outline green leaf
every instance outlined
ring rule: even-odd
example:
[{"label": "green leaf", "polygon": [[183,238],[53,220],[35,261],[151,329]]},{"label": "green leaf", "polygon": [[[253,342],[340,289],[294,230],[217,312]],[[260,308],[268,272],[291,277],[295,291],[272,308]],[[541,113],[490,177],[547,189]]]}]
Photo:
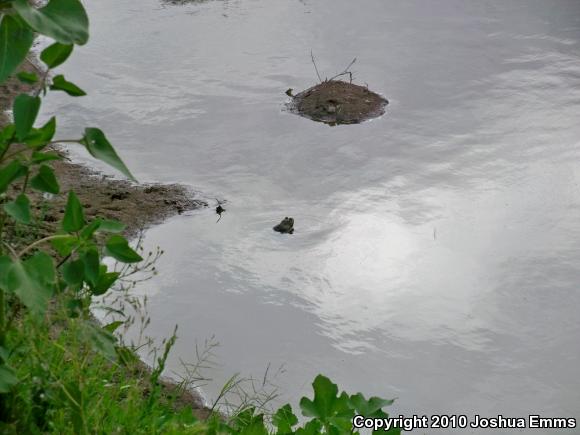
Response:
[{"label": "green leaf", "polygon": [[37,9],[30,5],[28,0],[14,0],[13,7],[30,26],[41,34],[48,36],[63,44],[71,44],[84,45],[88,40],[88,28],[89,24],[86,12],[79,0],[52,0],[43,8]]},{"label": "green leaf", "polygon": [[10,77],[26,57],[33,44],[34,34],[32,30],[21,20],[11,15],[3,14],[0,23],[0,84]]},{"label": "green leaf", "polygon": [[85,267],[84,262],[80,259],[75,260],[66,262],[62,267],[62,275],[66,283],[70,286],[76,286],[83,283],[84,278],[85,274]]},{"label": "green leaf", "polygon": [[18,377],[17,379],[15,370],[8,366],[3,363],[0,367],[0,393],[8,393],[12,390],[10,389],[19,382]]},{"label": "green leaf", "polygon": [[262,414],[253,419],[251,423],[245,427],[240,431],[239,430],[239,435],[268,435],[268,432],[264,424]]},{"label": "green leaf", "polygon": [[314,401],[304,397],[300,400],[300,406],[304,416],[319,418],[323,422],[333,422],[336,426],[336,421],[331,420],[337,417],[348,419],[355,412],[350,407],[349,398],[347,394],[343,393],[338,397],[338,389],[337,385],[333,383],[326,377],[318,375],[313,382],[314,394]]},{"label": "green leaf", "polygon": [[80,234],[81,238],[85,239],[86,240],[90,240],[96,231],[97,231],[101,224],[101,219],[97,217],[87,225],[83,228]]},{"label": "green leaf", "polygon": [[42,149],[51,141],[54,136],[56,129],[56,118],[52,117],[44,126],[38,129],[33,128],[24,140],[26,144],[36,149]]},{"label": "green leaf", "polygon": [[370,399],[366,400],[363,394],[359,393],[351,396],[350,399],[351,405],[356,411],[359,415],[363,415],[366,417],[376,417],[376,413],[382,410],[383,407],[392,405],[394,402],[394,400],[388,400],[377,397],[371,397]]},{"label": "green leaf", "polygon": [[39,169],[37,174],[31,179],[30,183],[31,187],[37,190],[42,192],[46,192],[54,194],[58,194],[60,192],[60,188],[57,180],[51,167],[46,165],[42,165]]},{"label": "green leaf", "polygon": [[70,235],[71,236],[63,235],[57,239],[51,240],[51,244],[56,251],[63,257],[68,255],[78,246],[79,242],[78,237]]},{"label": "green leaf", "polygon": [[35,97],[25,94],[21,94],[16,97],[13,105],[14,117],[14,121],[16,129],[16,135],[17,139],[22,140],[28,135],[32,128],[38,114],[40,107],[41,101],[39,97]]},{"label": "green leaf", "polygon": [[87,128],[85,131],[85,135],[82,142],[93,157],[103,161],[121,172],[129,178],[135,181],[135,179],[120,158],[101,130],[96,128]]},{"label": "green leaf", "polygon": [[112,334],[121,326],[126,322],[120,321],[114,321],[104,326],[103,327],[102,329]]},{"label": "green leaf", "polygon": [[122,223],[118,221],[99,218],[95,218],[94,220],[84,227],[80,234],[82,238],[86,239],[90,239],[96,231],[106,232],[111,233],[119,233],[123,231],[126,226]]},{"label": "green leaf", "polygon": [[255,409],[254,407],[251,407],[239,413],[236,417],[234,423],[235,428],[237,429],[236,433],[240,435],[269,435],[265,427],[263,420],[263,415],[261,414],[254,415]]},{"label": "green leaf", "polygon": [[141,256],[130,247],[126,239],[119,235],[112,235],[106,243],[106,253],[114,258],[119,261],[125,263],[134,263],[139,262],[143,260]]},{"label": "green leaf", "polygon": [[1,130],[0,131],[0,148],[5,149],[1,146],[6,145],[12,143],[14,138],[15,130],[15,125],[13,124],[9,124]]},{"label": "green leaf", "polygon": [[25,224],[29,224],[31,220],[30,203],[28,198],[25,194],[21,194],[14,200],[9,202],[4,205],[4,209],[11,217],[17,221]]},{"label": "green leaf", "polygon": [[43,50],[40,56],[41,60],[50,68],[54,68],[60,65],[66,61],[72,52],[74,45],[72,44],[63,44],[56,42]]},{"label": "green leaf", "polygon": [[62,227],[64,231],[69,232],[75,232],[81,230],[85,224],[85,220],[84,215],[83,208],[78,198],[74,192],[70,190],[68,197],[66,208],[62,223]]},{"label": "green leaf", "polygon": [[113,361],[117,355],[115,347],[116,339],[110,332],[96,326],[91,322],[83,322],[81,332],[85,339],[87,339],[94,349]]},{"label": "green leaf", "polygon": [[121,273],[115,272],[106,272],[100,274],[97,282],[92,291],[93,295],[98,296],[103,294],[107,292],[117,280]]},{"label": "green leaf", "polygon": [[36,164],[42,163],[44,162],[57,160],[61,160],[62,158],[58,153],[52,152],[41,152],[33,151],[32,155],[31,156],[31,163]]},{"label": "green leaf", "polygon": [[292,426],[298,424],[298,419],[294,414],[290,405],[286,404],[275,413],[272,419],[273,424],[277,427],[278,431],[277,432],[278,435],[289,434],[293,433]]},{"label": "green leaf", "polygon": [[296,435],[319,435],[323,433],[322,430],[322,425],[320,421],[318,420],[312,420],[305,425],[304,428],[300,428],[295,431]]},{"label": "green leaf", "polygon": [[54,266],[53,258],[45,252],[40,251],[37,252],[25,261],[25,267],[29,270],[29,274],[39,282],[46,284],[54,284],[56,281],[56,270]]},{"label": "green leaf", "polygon": [[50,89],[53,90],[60,90],[66,92],[68,95],[76,97],[77,96],[84,96],[87,94],[83,90],[71,82],[66,80],[63,75],[57,75],[53,80]]},{"label": "green leaf", "polygon": [[28,84],[34,84],[38,82],[38,76],[34,73],[23,71],[18,73],[17,74],[18,79],[22,82]]},{"label": "green leaf", "polygon": [[23,304],[36,314],[43,314],[47,308],[48,302],[54,291],[54,285],[56,277],[56,273],[52,259],[49,255],[43,252],[38,252],[22,263],[20,260],[13,261],[7,275],[7,289],[17,295]]},{"label": "green leaf", "polygon": [[1,168],[0,169],[0,193],[4,193],[7,189],[10,184],[14,181],[20,177],[25,176],[29,169],[17,160],[12,160],[9,164]]},{"label": "green leaf", "polygon": [[84,264],[84,272],[85,280],[93,286],[95,286],[99,278],[100,266],[100,261],[98,251],[94,248],[90,248],[80,258]]}]

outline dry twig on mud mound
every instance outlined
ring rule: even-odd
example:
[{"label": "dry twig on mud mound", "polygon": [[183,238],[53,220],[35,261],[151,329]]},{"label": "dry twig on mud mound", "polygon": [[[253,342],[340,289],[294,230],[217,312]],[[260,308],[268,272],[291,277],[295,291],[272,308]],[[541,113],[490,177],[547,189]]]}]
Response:
[{"label": "dry twig on mud mound", "polygon": [[311,59],[315,69],[317,76],[319,80],[319,82],[322,82],[322,80],[317,67],[314,56],[312,50],[311,51]]},{"label": "dry twig on mud mound", "polygon": [[351,84],[353,80],[353,75],[349,68],[356,62],[357,58],[355,57],[344,70],[340,73],[334,76],[327,81],[331,81],[335,79],[344,75],[349,75],[350,81]]},{"label": "dry twig on mud mound", "polygon": [[322,79],[319,72],[312,50],[311,51],[311,60],[314,66],[318,79],[320,83],[325,82],[331,81],[335,79],[345,75],[349,75],[350,81],[351,84],[353,80],[353,75],[352,71],[349,70],[352,65],[356,62],[357,58],[355,57],[348,65],[343,71],[330,78],[330,79],[326,78],[323,81]]}]

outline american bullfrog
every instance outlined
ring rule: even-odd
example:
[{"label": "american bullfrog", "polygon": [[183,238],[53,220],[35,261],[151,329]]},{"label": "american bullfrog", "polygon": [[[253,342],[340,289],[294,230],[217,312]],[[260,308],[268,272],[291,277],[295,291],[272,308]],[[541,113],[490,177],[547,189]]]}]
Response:
[{"label": "american bullfrog", "polygon": [[285,217],[281,222],[281,223],[273,227],[273,230],[278,232],[283,233],[293,234],[294,230],[293,226],[294,224],[294,219],[290,217]]}]

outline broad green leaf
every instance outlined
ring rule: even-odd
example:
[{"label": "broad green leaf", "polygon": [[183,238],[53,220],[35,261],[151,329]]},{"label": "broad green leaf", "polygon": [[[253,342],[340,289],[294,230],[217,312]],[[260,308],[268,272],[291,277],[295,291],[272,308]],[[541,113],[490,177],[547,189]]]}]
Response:
[{"label": "broad green leaf", "polygon": [[46,192],[54,194],[58,194],[60,192],[60,188],[57,180],[51,167],[46,165],[41,165],[39,169],[37,174],[31,179],[30,183],[31,187],[37,190],[42,192]]},{"label": "broad green leaf", "polygon": [[42,163],[44,162],[57,160],[61,160],[62,158],[58,153],[52,152],[43,152],[33,151],[32,155],[31,156],[31,163],[36,164]]},{"label": "broad green leaf", "polygon": [[295,433],[297,435],[319,435],[323,433],[322,430],[322,425],[320,421],[318,420],[313,420],[309,422],[302,428],[297,429]]},{"label": "broad green leaf", "polygon": [[25,224],[29,224],[31,220],[30,202],[28,198],[25,194],[20,194],[15,200],[8,202],[4,205],[4,209],[11,217],[17,221]]},{"label": "broad green leaf", "polygon": [[71,44],[84,45],[88,40],[88,28],[89,24],[87,15],[84,8],[79,0],[51,0],[45,7],[38,9],[29,4],[28,0],[15,0],[12,5],[25,21],[34,29],[40,33],[50,37],[63,44]]},{"label": "broad green leaf", "polygon": [[41,149],[45,147],[53,138],[56,130],[56,118],[52,117],[45,125],[38,129],[33,128],[24,140],[27,145],[36,149]]},{"label": "broad green leaf", "polygon": [[75,286],[83,283],[85,272],[85,267],[84,262],[80,259],[76,259],[78,260],[69,261],[65,263],[62,267],[62,275],[66,283],[70,286]]},{"label": "broad green leaf", "polygon": [[358,393],[351,396],[350,399],[351,406],[354,408],[359,415],[363,415],[366,417],[375,417],[375,413],[381,411],[383,407],[392,405],[394,402],[394,400],[390,400],[382,399],[378,397],[372,397],[369,399],[367,401],[362,393]]},{"label": "broad green leaf", "polygon": [[337,416],[346,417],[355,412],[350,408],[348,395],[345,392],[338,396],[338,389],[337,385],[333,383],[326,377],[318,375],[313,382],[314,394],[314,401],[304,397],[300,400],[300,406],[304,416],[319,418],[322,422],[329,422],[331,418]]},{"label": "broad green leaf", "polygon": [[34,73],[23,71],[18,73],[17,74],[18,79],[22,82],[28,84],[34,84],[38,82],[38,76]]},{"label": "broad green leaf", "polygon": [[130,247],[126,239],[119,235],[112,235],[106,243],[106,253],[114,258],[119,261],[125,263],[134,263],[139,262],[143,260],[141,256]]},{"label": "broad green leaf", "polygon": [[45,252],[40,251],[37,252],[25,261],[25,265],[30,275],[34,277],[39,282],[46,284],[54,284],[56,281],[56,270],[54,266],[53,258]]},{"label": "broad green leaf", "polygon": [[99,228],[101,224],[101,219],[97,217],[87,225],[83,228],[80,234],[81,238],[88,240],[91,239],[94,234]]},{"label": "broad green leaf", "polygon": [[0,364],[0,393],[9,393],[12,387],[18,383],[19,381],[16,376],[16,372],[10,367],[4,364]]},{"label": "broad green leaf", "polygon": [[107,292],[113,285],[117,280],[121,273],[115,272],[106,272],[100,274],[97,283],[92,291],[93,295],[98,296],[103,294]]},{"label": "broad green leaf", "polygon": [[92,156],[104,162],[117,169],[129,178],[135,181],[135,179],[120,158],[101,130],[96,128],[87,128],[85,131],[85,135],[82,142]]},{"label": "broad green leaf", "polygon": [[56,251],[63,257],[67,256],[78,246],[79,242],[78,237],[72,235],[68,236],[67,235],[63,235],[57,239],[51,240],[51,244]]},{"label": "broad green leaf", "polygon": [[73,232],[80,231],[85,224],[85,220],[84,215],[83,208],[78,198],[74,192],[70,190],[68,197],[66,208],[62,223],[62,227],[64,231],[69,232]]},{"label": "broad green leaf", "polygon": [[8,290],[16,294],[24,305],[30,309],[30,311],[36,314],[41,314],[45,312],[49,300],[53,293],[54,288],[55,274],[54,265],[51,257],[47,254],[42,252],[38,252],[24,262],[20,261],[13,261],[7,276],[7,284]]},{"label": "broad green leaf", "polygon": [[9,164],[1,168],[0,169],[0,193],[4,193],[10,184],[14,181],[20,177],[25,176],[29,169],[17,160],[12,160]]},{"label": "broad green leaf", "polygon": [[16,130],[16,137],[20,140],[24,140],[31,130],[38,114],[40,107],[41,101],[39,97],[35,97],[25,94],[21,94],[16,97],[13,105],[14,119]]},{"label": "broad green leaf", "polygon": [[264,424],[263,419],[263,415],[259,415],[252,419],[251,423],[246,426],[240,431],[239,430],[239,435],[268,435],[268,432]]},{"label": "broad green leaf", "polygon": [[96,231],[106,232],[111,233],[119,233],[123,231],[126,226],[122,223],[118,221],[99,218],[96,218],[86,226],[83,229],[80,234],[82,238],[86,239],[90,239]]},{"label": "broad green leaf", "polygon": [[275,413],[272,419],[273,424],[277,427],[278,431],[277,432],[278,435],[286,434],[290,434],[293,432],[292,427],[298,424],[298,419],[293,413],[290,405],[286,404]]},{"label": "broad green leaf", "polygon": [[0,147],[1,147],[8,144],[13,142],[14,137],[15,133],[15,125],[13,124],[9,124],[1,130],[0,131]]},{"label": "broad green leaf", "polygon": [[72,52],[74,45],[72,44],[62,44],[57,42],[44,49],[41,53],[40,57],[43,62],[50,68],[54,68],[60,65],[66,61]]},{"label": "broad green leaf", "polygon": [[240,435],[269,435],[265,427],[263,420],[263,415],[261,414],[254,415],[256,408],[250,407],[237,415],[234,422],[234,425],[237,430],[236,433]]},{"label": "broad green leaf", "polygon": [[95,248],[91,248],[85,252],[80,258],[84,264],[84,270],[85,280],[93,286],[95,286],[99,278],[100,266],[100,261],[98,252]]},{"label": "broad green leaf", "polygon": [[86,94],[84,91],[73,83],[66,80],[63,75],[57,75],[53,80],[50,89],[53,90],[60,90],[66,92],[68,95],[76,97],[79,96],[85,96]]},{"label": "broad green leaf", "polygon": [[0,27],[0,84],[10,77],[26,57],[33,43],[34,35],[33,31],[21,20],[11,15],[3,14],[1,18]]}]

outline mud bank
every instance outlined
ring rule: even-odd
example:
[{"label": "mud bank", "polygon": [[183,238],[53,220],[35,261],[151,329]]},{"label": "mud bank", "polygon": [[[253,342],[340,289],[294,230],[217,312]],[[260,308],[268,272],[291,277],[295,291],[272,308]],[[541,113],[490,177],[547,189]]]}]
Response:
[{"label": "mud bank", "polygon": [[[97,216],[119,220],[127,225],[126,236],[135,236],[138,231],[160,222],[169,217],[187,211],[207,206],[206,202],[195,198],[195,193],[190,189],[180,184],[138,184],[104,175],[84,165],[72,162],[64,149],[58,148],[55,150],[63,156],[63,160],[54,162],[53,167],[59,181],[61,194],[47,198],[33,190],[29,191],[29,195],[38,208],[44,207],[45,211],[38,223],[42,231],[52,232],[62,217],[66,202],[66,195],[69,190],[74,190],[84,207],[85,214],[90,218]],[[9,121],[9,112],[14,98],[19,94],[33,91],[32,86],[21,82],[15,77],[0,86],[0,128]],[[37,72],[38,68],[33,62],[27,60],[21,69],[28,72]]]},{"label": "mud bank", "polygon": [[[68,191],[74,190],[83,205],[85,214],[88,219],[98,216],[121,221],[126,225],[125,235],[132,238],[140,231],[169,217],[187,211],[207,206],[206,202],[196,198],[194,192],[185,186],[177,184],[138,184],[104,175],[84,165],[72,162],[64,149],[56,148],[55,151],[61,154],[64,160],[52,162],[52,165],[60,185],[60,193],[49,197],[30,189],[26,192],[36,208],[37,221],[33,223],[30,231],[14,231],[9,227],[5,228],[7,238],[13,244],[27,243],[58,231],[64,213]],[[198,418],[206,419],[211,412],[204,404],[204,400],[197,392],[185,390],[177,383],[168,378],[163,378],[158,381],[163,386],[163,394],[175,397],[175,408],[191,407]],[[21,93],[29,93],[34,91],[33,86],[23,83],[14,77],[0,86],[0,129],[10,122],[10,111],[14,98]],[[149,378],[151,368],[139,361],[127,375],[144,381]],[[27,61],[21,66],[20,71],[39,72],[33,61]],[[15,191],[8,191],[8,196],[15,196]]]}]

